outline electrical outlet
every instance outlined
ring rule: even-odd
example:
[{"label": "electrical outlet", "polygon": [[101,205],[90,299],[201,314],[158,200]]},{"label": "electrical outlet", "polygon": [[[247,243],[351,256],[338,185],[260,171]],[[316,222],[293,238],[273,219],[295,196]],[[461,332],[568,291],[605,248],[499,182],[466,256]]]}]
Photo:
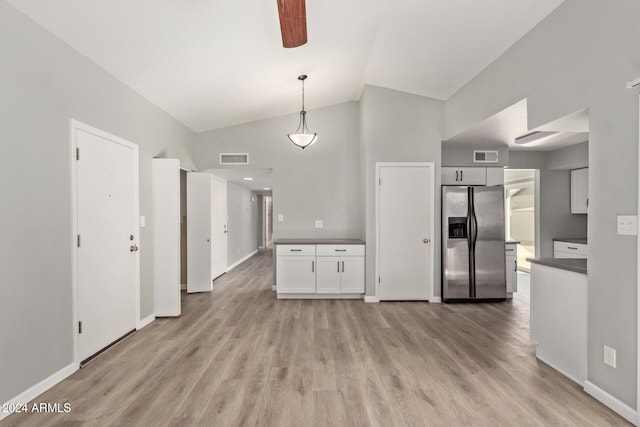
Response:
[{"label": "electrical outlet", "polygon": [[284,222],[284,214],[278,214],[278,222]]},{"label": "electrical outlet", "polygon": [[603,349],[604,357],[604,364],[605,364],[615,369],[616,367],[616,350],[605,345],[604,345]]},{"label": "electrical outlet", "polygon": [[637,215],[617,215],[617,235],[637,235]]},{"label": "electrical outlet", "polygon": [[315,228],[323,228],[323,221],[321,220],[316,220],[315,223]]}]

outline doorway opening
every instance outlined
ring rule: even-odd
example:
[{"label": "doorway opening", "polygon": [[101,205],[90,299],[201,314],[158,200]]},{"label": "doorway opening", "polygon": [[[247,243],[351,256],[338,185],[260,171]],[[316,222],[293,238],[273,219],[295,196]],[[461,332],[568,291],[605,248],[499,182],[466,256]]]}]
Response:
[{"label": "doorway opening", "polygon": [[517,261],[518,271],[526,273],[530,272],[530,264],[526,259],[536,257],[536,198],[535,183],[536,169],[505,169],[505,236],[507,241],[517,241]]}]

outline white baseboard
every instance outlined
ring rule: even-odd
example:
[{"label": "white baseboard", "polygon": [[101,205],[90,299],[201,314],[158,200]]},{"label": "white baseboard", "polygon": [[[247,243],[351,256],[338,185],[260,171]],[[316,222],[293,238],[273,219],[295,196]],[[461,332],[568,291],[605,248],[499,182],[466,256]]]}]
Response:
[{"label": "white baseboard", "polygon": [[431,303],[440,303],[442,302],[441,297],[434,297],[436,296],[432,297],[429,301]]},{"label": "white baseboard", "polygon": [[151,315],[145,318],[140,320],[136,325],[136,329],[139,330],[143,328],[151,323],[155,320],[155,314],[151,314]]},{"label": "white baseboard", "polygon": [[181,284],[180,287],[181,290],[187,290],[187,284]]},{"label": "white baseboard", "polygon": [[587,380],[584,383],[584,391],[624,418],[632,424],[637,425],[637,412],[632,408],[594,384]]},{"label": "white baseboard", "polygon": [[379,303],[380,301],[378,297],[376,296],[366,296],[365,294],[364,298],[364,302],[367,303]]},{"label": "white baseboard", "polygon": [[277,295],[277,299],[305,299],[309,300],[314,299],[362,299],[362,294],[352,293],[354,294],[316,294],[294,293],[281,293]]},{"label": "white baseboard", "polygon": [[[12,399],[3,403],[10,407],[14,405],[26,404],[48,390],[52,387],[72,374],[77,370],[77,366],[73,363],[72,363],[28,389]],[[0,420],[12,414],[11,413],[0,411]]]},{"label": "white baseboard", "polygon": [[254,255],[257,254],[258,250],[257,249],[255,250],[244,257],[237,261],[233,264],[227,267],[227,272],[231,271],[234,268],[238,266],[250,258]]}]

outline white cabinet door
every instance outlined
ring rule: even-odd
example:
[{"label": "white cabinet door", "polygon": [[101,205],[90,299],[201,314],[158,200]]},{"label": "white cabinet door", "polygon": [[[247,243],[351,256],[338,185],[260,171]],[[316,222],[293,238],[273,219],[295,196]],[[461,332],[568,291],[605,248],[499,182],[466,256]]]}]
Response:
[{"label": "white cabinet door", "polygon": [[504,185],[504,168],[500,167],[486,167],[486,185],[489,186]]},{"label": "white cabinet door", "polygon": [[317,281],[316,292],[319,294],[337,294],[341,292],[341,258],[339,257],[322,256],[317,258],[317,270],[316,283]]},{"label": "white cabinet door", "polygon": [[485,167],[441,167],[441,185],[486,185],[487,179]]},{"label": "white cabinet door", "polygon": [[588,168],[587,168],[572,170],[571,173],[571,214],[584,214],[588,213]]},{"label": "white cabinet door", "polygon": [[341,283],[341,293],[365,293],[364,266],[364,257],[357,256],[359,257],[346,257],[342,258],[340,267],[342,272]]},{"label": "white cabinet door", "polygon": [[170,316],[179,316],[181,312],[181,296],[180,275],[181,271],[180,258],[180,159],[159,159],[153,158],[152,163],[152,195],[153,217],[153,260],[154,314],[159,317]]},{"label": "white cabinet door", "polygon": [[506,285],[507,293],[517,292],[517,244],[507,244],[505,247],[506,273]]},{"label": "white cabinet door", "polygon": [[315,256],[278,256],[276,263],[276,271],[277,279],[276,283],[277,293],[316,293],[316,287]]},{"label": "white cabinet door", "polygon": [[212,291],[212,246],[211,242],[212,224],[212,185],[213,175],[206,173],[188,172],[187,177],[187,219],[188,223],[187,230],[187,293]]}]

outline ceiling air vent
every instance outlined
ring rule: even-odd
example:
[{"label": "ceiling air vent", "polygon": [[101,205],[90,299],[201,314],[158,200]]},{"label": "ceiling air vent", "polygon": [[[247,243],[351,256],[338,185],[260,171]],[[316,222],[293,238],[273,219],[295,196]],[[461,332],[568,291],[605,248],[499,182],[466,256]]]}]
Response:
[{"label": "ceiling air vent", "polygon": [[219,161],[220,165],[244,165],[249,164],[249,157],[248,153],[220,153],[220,159]]},{"label": "ceiling air vent", "polygon": [[498,151],[492,150],[494,151],[482,150],[483,151],[478,150],[474,150],[473,155],[473,163],[498,163]]}]

